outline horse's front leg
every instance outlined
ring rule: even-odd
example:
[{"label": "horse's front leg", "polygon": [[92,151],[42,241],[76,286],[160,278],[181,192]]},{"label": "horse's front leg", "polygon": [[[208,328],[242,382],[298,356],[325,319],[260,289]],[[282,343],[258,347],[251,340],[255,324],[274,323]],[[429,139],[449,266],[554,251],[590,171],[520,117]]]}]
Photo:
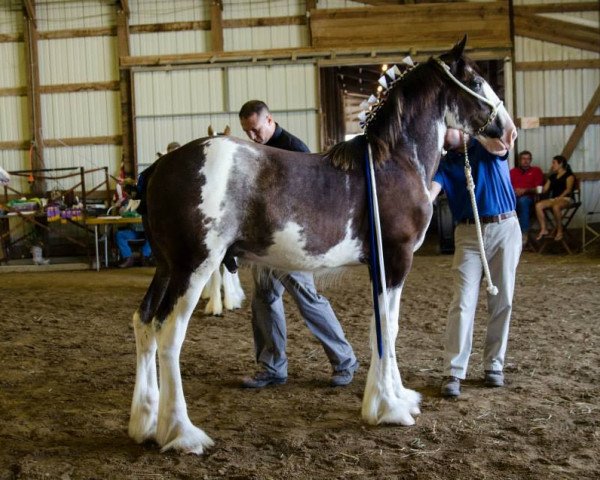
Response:
[{"label": "horse's front leg", "polygon": [[172,449],[187,453],[201,454],[214,443],[202,430],[193,425],[188,416],[183,390],[180,368],[180,354],[190,317],[198,301],[202,290],[210,275],[219,264],[220,260],[211,264],[207,261],[194,274],[173,273],[168,289],[158,314],[159,319],[166,313],[166,318],[157,330],[156,334],[158,349],[160,388],[157,431],[156,438],[163,451]]},{"label": "horse's front leg", "polygon": [[396,357],[395,344],[398,331],[400,308],[400,302],[402,286],[387,290],[389,305],[389,323],[386,325],[383,315],[384,308],[383,295],[378,296],[382,318],[383,357],[379,359],[374,316],[372,322],[370,339],[372,355],[362,406],[362,416],[369,424],[390,423],[400,424],[408,426],[415,424],[414,416],[419,414],[420,393],[403,387]]},{"label": "horse's front leg", "polygon": [[233,274],[229,272],[225,267],[222,274],[223,279],[224,305],[227,310],[232,310],[241,308],[245,296],[237,273]]}]

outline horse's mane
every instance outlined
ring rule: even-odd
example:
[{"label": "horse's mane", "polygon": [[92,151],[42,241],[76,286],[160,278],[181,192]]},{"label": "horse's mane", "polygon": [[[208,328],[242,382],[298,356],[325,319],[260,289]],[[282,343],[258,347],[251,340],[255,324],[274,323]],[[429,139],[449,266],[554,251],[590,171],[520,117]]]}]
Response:
[{"label": "horse's mane", "polygon": [[368,123],[364,134],[358,136],[348,141],[343,141],[335,145],[325,153],[325,158],[329,160],[334,167],[344,170],[352,170],[359,165],[364,157],[367,146],[367,137],[371,147],[375,165],[381,165],[390,159],[392,151],[406,142],[406,136],[405,127],[422,111],[424,106],[429,105],[435,100],[436,86],[440,81],[437,76],[431,75],[431,71],[438,69],[425,67],[432,64],[434,60],[430,59],[409,71],[389,89],[376,112]]}]

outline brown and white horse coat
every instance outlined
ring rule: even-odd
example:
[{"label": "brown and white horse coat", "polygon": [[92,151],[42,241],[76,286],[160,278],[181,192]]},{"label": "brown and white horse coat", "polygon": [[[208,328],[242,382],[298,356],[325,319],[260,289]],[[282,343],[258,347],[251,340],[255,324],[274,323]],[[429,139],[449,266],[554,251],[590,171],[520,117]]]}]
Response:
[{"label": "brown and white horse coat", "polygon": [[[209,281],[203,290],[202,298],[208,299],[205,309],[205,313],[211,315],[222,315],[223,309],[230,310],[241,308],[245,296],[238,274],[230,272],[225,264],[221,264],[213,273]],[[216,133],[210,124],[208,128],[208,136],[229,136],[232,130],[227,125],[222,133]],[[223,292],[223,297],[221,294],[221,289]]]},{"label": "brown and white horse coat", "polygon": [[[128,433],[138,442],[154,439],[163,448],[199,454],[213,441],[188,418],[179,365],[180,352],[190,316],[208,279],[226,255],[234,255],[246,262],[291,271],[332,269],[365,263],[368,257],[368,227],[363,159],[366,148],[365,135],[340,144],[324,155],[285,151],[229,137],[215,137],[196,140],[157,160],[149,179],[147,192],[149,237],[158,260],[157,271],[139,310],[134,315],[137,352],[137,372]],[[371,336],[372,357],[363,401],[362,416],[369,424],[392,423],[411,425],[419,411],[420,394],[402,386],[395,350],[402,285],[411,267],[414,252],[422,242],[433,211],[428,188],[439,161],[446,127],[455,127],[473,134],[485,125],[477,137],[490,149],[511,148],[516,128],[502,106],[491,122],[491,106],[454,84],[433,59],[414,68],[389,91],[387,99],[365,131],[373,150],[387,279],[388,306],[379,295],[381,309],[389,306],[390,324],[383,323],[384,357],[378,358],[374,332]],[[464,41],[442,57],[458,80],[496,104],[499,100],[462,54]],[[157,350],[160,372],[160,390],[158,385],[155,358]]]}]

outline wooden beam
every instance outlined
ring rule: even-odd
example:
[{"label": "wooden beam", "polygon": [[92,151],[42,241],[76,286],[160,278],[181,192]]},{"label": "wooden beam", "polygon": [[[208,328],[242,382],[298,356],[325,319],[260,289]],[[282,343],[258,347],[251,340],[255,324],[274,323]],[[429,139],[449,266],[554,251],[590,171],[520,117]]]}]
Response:
[{"label": "wooden beam", "polygon": [[222,13],[223,7],[222,0],[211,0],[211,37],[212,51],[217,52],[222,52],[224,47],[223,32],[223,24]]},{"label": "wooden beam", "polygon": [[[562,117],[540,117],[536,119],[539,121],[539,127],[550,126],[557,126],[576,125],[581,118],[577,116],[564,116]],[[600,124],[600,115],[596,115],[591,117],[590,124]],[[517,127],[521,127],[521,118],[517,118],[515,124],[516,122]]]},{"label": "wooden beam", "polygon": [[598,29],[560,20],[533,15],[514,15],[515,35],[544,41],[600,53],[600,35]]},{"label": "wooden beam", "polygon": [[23,41],[23,34],[20,33],[16,34],[7,34],[1,33],[0,36],[0,43],[21,42]]},{"label": "wooden beam", "polygon": [[[266,62],[277,63],[296,62],[304,59],[310,61],[317,60],[325,65],[356,65],[378,63],[391,63],[399,61],[409,53],[415,61],[424,61],[430,56],[448,51],[448,46],[424,48],[410,48],[384,45],[374,47],[367,46],[357,47],[316,48],[306,47],[276,49],[194,53],[186,54],[153,55],[124,57],[120,58],[120,65],[122,69],[138,67],[155,67],[181,65],[191,65],[227,63],[247,63]],[[502,59],[511,54],[509,49],[500,47],[474,50],[467,49],[468,56],[474,60]]]},{"label": "wooden beam", "polygon": [[19,140],[17,141],[0,141],[0,150],[29,150],[31,143],[29,140]]},{"label": "wooden beam", "polygon": [[128,4],[128,0],[118,0],[119,6],[121,11],[122,10],[125,14],[127,16],[129,16],[130,12],[129,6]]},{"label": "wooden beam", "polygon": [[33,3],[32,0],[23,0],[23,6],[25,10],[25,17],[32,21],[34,26],[37,28],[37,22],[35,14],[35,8]]},{"label": "wooden beam", "polygon": [[528,14],[551,13],[585,12],[598,11],[600,7],[598,1],[593,1],[589,2],[578,2],[560,3],[542,4],[520,5],[515,5],[514,10],[515,14]]},{"label": "wooden beam", "polygon": [[119,81],[107,81],[105,82],[90,82],[67,84],[62,84],[46,85],[40,86],[40,92],[43,94],[66,93],[70,93],[88,91],[119,91]]},{"label": "wooden beam", "polygon": [[0,88],[0,97],[11,96],[23,96],[27,95],[27,87],[13,87],[11,88]]},{"label": "wooden beam", "polygon": [[[27,100],[29,128],[31,143],[33,147],[31,158],[31,169],[45,169],[44,156],[44,144],[42,122],[40,85],[39,74],[38,37],[37,29],[34,22],[35,14],[35,2],[32,0],[26,3],[29,6],[24,9],[24,37],[25,65],[27,88]],[[36,179],[31,186],[33,194],[41,195],[46,189],[44,179]]]},{"label": "wooden beam", "polygon": [[[577,172],[576,174],[577,178],[581,181],[596,181],[600,180],[600,171],[592,171],[588,172]],[[596,163],[600,163],[600,161]]]},{"label": "wooden beam", "polygon": [[515,62],[514,67],[518,71],[535,71],[558,70],[589,69],[596,69],[600,68],[600,59],[588,59],[584,60],[571,60],[547,61]]},{"label": "wooden beam", "polygon": [[[121,115],[122,137],[121,141],[122,149],[122,158],[126,175],[133,177],[136,176],[137,170],[134,116],[133,83],[131,71],[124,70],[120,70],[119,79],[119,84]],[[130,54],[129,21],[129,16],[127,11],[122,8],[117,8],[117,51],[119,58]]]},{"label": "wooden beam", "polygon": [[79,137],[56,139],[45,139],[45,146],[50,148],[79,146],[102,145],[122,145],[123,141],[123,135],[114,135],[112,136]]},{"label": "wooden beam", "polygon": [[168,23],[146,24],[129,25],[130,33],[150,33],[165,32],[182,31],[203,30],[207,31],[210,30],[210,21],[190,21],[188,22],[172,22]]},{"label": "wooden beam", "polygon": [[562,155],[568,159],[569,159],[586,130],[592,119],[597,109],[600,105],[600,83],[577,124],[575,128],[562,151]]},{"label": "wooden beam", "polygon": [[[64,84],[42,85],[38,88],[41,94],[66,93],[89,91],[119,91],[119,81],[108,81],[106,82],[89,82],[69,84]],[[27,96],[27,87],[15,87],[13,88],[0,88],[0,97],[5,96]]]},{"label": "wooden beam", "polygon": [[[45,139],[44,141],[45,147],[51,148],[79,146],[100,145],[122,145],[123,140],[122,135],[115,135],[111,136],[79,137],[56,139]],[[0,142],[0,150],[29,150],[31,143],[29,140],[18,140],[16,141],[4,141]]]},{"label": "wooden beam", "polygon": [[70,29],[46,31],[39,32],[39,38],[44,40],[53,39],[80,38],[85,37],[112,36],[116,35],[116,27],[95,27],[91,28]]},{"label": "wooden beam", "polygon": [[222,28],[245,28],[252,27],[275,26],[303,25],[307,24],[307,20],[306,16],[284,16],[280,17],[251,18],[245,19],[236,19],[222,20]]}]

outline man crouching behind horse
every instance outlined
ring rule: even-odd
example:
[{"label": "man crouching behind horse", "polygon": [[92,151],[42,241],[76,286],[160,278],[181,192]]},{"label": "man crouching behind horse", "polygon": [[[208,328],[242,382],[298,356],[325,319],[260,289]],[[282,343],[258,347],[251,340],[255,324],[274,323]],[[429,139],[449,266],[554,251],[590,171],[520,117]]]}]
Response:
[{"label": "man crouching behind horse", "polygon": [[[163,449],[201,454],[213,441],[189,420],[183,391],[179,362],[187,325],[204,285],[226,255],[234,255],[245,261],[285,271],[313,271],[365,264],[369,254],[365,177],[362,166],[368,145],[372,148],[380,211],[388,304],[383,306],[383,295],[379,295],[380,309],[388,308],[390,321],[382,323],[383,356],[379,359],[374,333],[371,337],[372,354],[361,414],[368,423],[397,423],[411,426],[419,412],[420,395],[402,385],[395,349],[402,287],[412,264],[413,252],[421,245],[433,211],[428,189],[439,162],[446,128],[455,127],[475,136],[489,151],[511,149],[516,129],[501,102],[463,53],[465,39],[446,54],[422,63],[394,82],[368,120],[364,135],[338,145],[325,155],[286,151],[230,137],[203,138],[192,142],[158,160],[149,179],[147,195],[147,222],[158,265],[152,282],[134,318],[137,355],[136,383],[132,402],[129,435],[140,443],[153,438]],[[158,386],[155,356],[158,350],[160,390]]]}]

